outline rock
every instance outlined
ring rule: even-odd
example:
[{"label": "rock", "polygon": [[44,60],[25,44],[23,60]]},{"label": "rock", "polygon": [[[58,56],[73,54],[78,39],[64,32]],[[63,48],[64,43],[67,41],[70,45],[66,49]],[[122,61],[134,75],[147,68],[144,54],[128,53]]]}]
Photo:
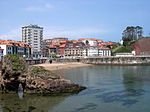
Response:
[{"label": "rock", "polygon": [[53,73],[47,70],[46,70],[42,67],[32,66],[29,71],[27,76],[26,85],[26,91],[32,93],[40,93],[47,94],[64,93],[71,93],[78,92],[84,89],[86,88],[80,86],[76,84],[71,83],[71,81],[69,80],[64,79],[60,77],[60,76]]},{"label": "rock", "polygon": [[54,73],[48,70],[46,70],[42,67],[36,66],[28,66],[23,58],[18,56],[19,55],[9,55],[5,57],[4,58],[4,62],[2,66],[2,74],[0,78],[1,85],[1,89],[4,91],[10,92],[13,91],[18,91],[18,89],[20,86],[22,87],[24,92],[29,93],[48,94],[71,93],[75,93],[79,92],[84,89],[86,88],[72,83],[70,82],[72,81],[61,78],[61,76]]}]

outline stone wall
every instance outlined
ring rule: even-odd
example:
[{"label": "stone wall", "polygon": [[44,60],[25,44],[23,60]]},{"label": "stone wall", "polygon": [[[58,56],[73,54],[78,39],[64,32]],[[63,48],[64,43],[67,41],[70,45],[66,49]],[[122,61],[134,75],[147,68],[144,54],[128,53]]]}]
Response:
[{"label": "stone wall", "polygon": [[118,57],[112,56],[110,57],[104,57],[90,58],[82,59],[81,62],[89,64],[94,64],[109,65],[135,65],[146,64],[150,65],[150,56],[144,57],[146,56],[140,56],[126,57]]},{"label": "stone wall", "polygon": [[26,59],[27,64],[32,65],[36,64],[40,64],[45,63],[47,59]]}]

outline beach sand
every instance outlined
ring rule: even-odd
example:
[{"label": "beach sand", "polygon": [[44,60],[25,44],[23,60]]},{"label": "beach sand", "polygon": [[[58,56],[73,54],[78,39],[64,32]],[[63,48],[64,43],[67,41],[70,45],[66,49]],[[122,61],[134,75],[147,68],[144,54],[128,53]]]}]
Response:
[{"label": "beach sand", "polygon": [[57,70],[61,70],[75,68],[79,67],[92,66],[91,64],[86,64],[78,62],[69,62],[67,63],[53,63],[51,64],[47,63],[35,65],[33,66],[43,66],[45,69],[53,71]]}]

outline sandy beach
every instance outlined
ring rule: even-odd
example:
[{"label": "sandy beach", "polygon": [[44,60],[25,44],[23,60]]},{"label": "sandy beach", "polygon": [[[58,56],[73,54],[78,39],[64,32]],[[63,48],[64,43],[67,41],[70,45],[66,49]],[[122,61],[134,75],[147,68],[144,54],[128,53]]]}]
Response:
[{"label": "sandy beach", "polygon": [[53,63],[51,64],[47,63],[35,65],[36,66],[42,66],[46,68],[48,70],[54,71],[57,70],[69,69],[73,68],[82,67],[89,66],[93,66],[91,64],[87,64],[76,62],[69,62],[67,63]]}]

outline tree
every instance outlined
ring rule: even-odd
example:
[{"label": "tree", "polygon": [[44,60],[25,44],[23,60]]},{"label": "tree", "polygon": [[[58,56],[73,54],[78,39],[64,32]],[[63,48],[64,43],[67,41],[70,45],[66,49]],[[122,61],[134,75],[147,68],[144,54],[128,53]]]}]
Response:
[{"label": "tree", "polygon": [[143,34],[143,28],[139,26],[133,27],[135,26],[129,26],[123,31],[122,35],[122,39],[124,42],[127,41],[134,41],[140,38],[142,38]]},{"label": "tree", "polygon": [[87,44],[85,45],[89,45],[89,41],[87,39],[85,43]]}]

